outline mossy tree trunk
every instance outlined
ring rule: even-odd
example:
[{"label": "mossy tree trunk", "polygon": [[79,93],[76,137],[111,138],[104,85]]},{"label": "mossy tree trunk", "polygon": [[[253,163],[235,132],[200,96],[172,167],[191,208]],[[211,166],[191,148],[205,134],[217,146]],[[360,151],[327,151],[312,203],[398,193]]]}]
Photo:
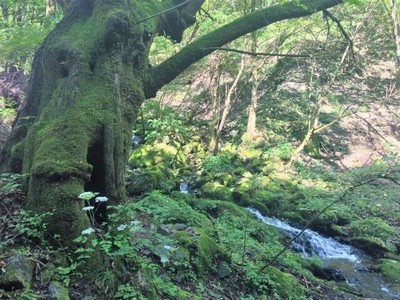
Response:
[{"label": "mossy tree trunk", "polygon": [[87,217],[81,209],[84,205],[76,196],[85,190],[99,192],[110,198],[111,203],[121,202],[126,197],[123,178],[132,126],[140,106],[145,99],[153,97],[162,86],[171,81],[193,63],[225,44],[243,35],[278,21],[307,15],[339,4],[341,0],[298,0],[257,11],[239,19],[197,40],[158,66],[151,67],[148,60],[149,48],[155,35],[166,33],[173,40],[180,41],[184,29],[194,23],[194,17],[204,0],[193,0],[178,8],[152,18],[146,18],[184,1],[170,0],[160,1],[122,0],[76,0],[71,3],[69,12],[45,40],[35,56],[27,96],[26,105],[18,114],[13,133],[2,154],[2,168],[26,174],[27,208],[39,212],[51,212],[48,229],[50,235],[58,234],[66,246],[88,223]]}]

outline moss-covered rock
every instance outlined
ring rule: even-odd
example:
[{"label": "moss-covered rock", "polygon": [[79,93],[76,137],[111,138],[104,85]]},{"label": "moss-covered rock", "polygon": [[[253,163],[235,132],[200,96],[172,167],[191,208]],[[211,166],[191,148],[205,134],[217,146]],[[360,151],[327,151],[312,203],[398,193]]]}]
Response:
[{"label": "moss-covered rock", "polygon": [[194,256],[194,262],[196,266],[197,271],[199,274],[203,274],[209,270],[214,265],[214,260],[218,254],[222,254],[222,250],[217,244],[214,239],[207,235],[205,232],[198,228],[195,228],[196,233],[198,234],[197,238],[194,242],[195,253]]},{"label": "moss-covered rock", "polygon": [[69,300],[70,298],[68,293],[68,289],[65,288],[60,282],[52,281],[50,283],[48,288],[49,294],[50,299],[57,300]]},{"label": "moss-covered rock", "polygon": [[366,251],[372,251],[372,255],[374,247],[381,252],[385,250],[388,251],[396,251],[395,247],[392,243],[393,239],[397,234],[396,230],[380,218],[374,217],[370,217],[362,220],[357,220],[353,222],[349,225],[349,234],[353,241],[360,242],[364,243],[367,248]]},{"label": "moss-covered rock", "polygon": [[361,237],[359,238],[353,238],[349,240],[350,243],[358,248],[362,249],[364,251],[370,255],[374,257],[379,257],[390,251],[382,242],[382,241],[371,238]]},{"label": "moss-covered rock", "polygon": [[158,143],[154,144],[148,144],[142,145],[135,149],[130,156],[129,160],[129,164],[134,168],[138,168],[149,167],[162,164],[166,166],[170,166],[174,161],[178,161],[182,164],[186,164],[186,158],[183,152],[177,148],[171,145],[164,143]]},{"label": "moss-covered rock", "polygon": [[380,259],[379,261],[378,268],[380,272],[383,276],[388,282],[400,285],[400,262],[395,260],[389,259]]},{"label": "moss-covered rock", "polygon": [[274,283],[271,289],[282,298],[285,299],[300,299],[305,296],[305,292],[303,287],[297,280],[294,276],[288,273],[283,272],[278,269],[273,267],[269,267],[265,272],[266,274]]},{"label": "moss-covered rock", "polygon": [[47,264],[46,264],[45,268],[42,269],[40,274],[41,278],[41,282],[44,284],[48,284],[53,278],[55,274],[56,270],[56,268],[54,264],[49,263]]},{"label": "moss-covered rock", "polygon": [[161,224],[174,223],[181,223],[195,227],[195,226],[203,228],[207,233],[212,231],[212,223],[205,215],[200,213],[195,210],[185,202],[181,200],[176,200],[157,191],[150,194],[139,202],[135,203],[135,207],[139,210],[148,214],[153,215],[155,221]]},{"label": "moss-covered rock", "polygon": [[154,167],[153,168],[143,169],[137,169],[133,171],[128,180],[130,182],[127,188],[128,193],[131,195],[140,195],[146,192],[150,192],[153,190],[159,190],[169,192],[176,187],[177,182],[172,174],[167,169]]},{"label": "moss-covered rock", "polygon": [[223,200],[228,201],[233,199],[232,197],[232,193],[231,189],[223,185],[218,182],[211,182],[204,184],[201,188],[202,195],[207,198],[218,200]]},{"label": "moss-covered rock", "polygon": [[223,261],[219,263],[217,267],[217,274],[220,279],[225,278],[229,276],[232,272],[232,270],[228,263],[225,261]]},{"label": "moss-covered rock", "polygon": [[20,254],[18,254],[13,256],[6,260],[5,272],[0,276],[0,288],[6,291],[10,291],[22,289],[29,289],[31,286],[34,266],[33,262],[26,257]]}]

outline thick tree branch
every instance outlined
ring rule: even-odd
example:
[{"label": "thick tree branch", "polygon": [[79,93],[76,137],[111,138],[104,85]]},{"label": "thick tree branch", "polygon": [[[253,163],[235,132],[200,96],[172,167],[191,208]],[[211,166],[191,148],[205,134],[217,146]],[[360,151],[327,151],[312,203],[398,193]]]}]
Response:
[{"label": "thick tree branch", "polygon": [[319,11],[328,9],[344,2],[341,0],[295,0],[282,4],[276,5],[251,13],[213,31],[185,47],[179,52],[168,59],[159,65],[153,68],[149,81],[145,83],[145,94],[147,98],[154,97],[156,92],[164,85],[170,82],[174,79],[188,67],[215,50],[213,48],[222,46],[244,35],[279,21],[307,16]]}]

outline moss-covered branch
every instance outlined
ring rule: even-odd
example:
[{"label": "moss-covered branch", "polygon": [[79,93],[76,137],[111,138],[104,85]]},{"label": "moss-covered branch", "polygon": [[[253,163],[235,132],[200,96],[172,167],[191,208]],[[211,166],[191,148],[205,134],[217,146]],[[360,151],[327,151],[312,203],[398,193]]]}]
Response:
[{"label": "moss-covered branch", "polygon": [[192,64],[214,51],[214,47],[220,47],[244,35],[279,21],[311,15],[316,12],[330,8],[342,3],[342,0],[293,0],[293,1],[265,8],[240,18],[202,37],[185,47],[179,52],[159,65],[153,68],[151,77],[151,82],[147,82],[145,93],[147,98],[154,97],[156,92],[164,85],[170,82]]}]

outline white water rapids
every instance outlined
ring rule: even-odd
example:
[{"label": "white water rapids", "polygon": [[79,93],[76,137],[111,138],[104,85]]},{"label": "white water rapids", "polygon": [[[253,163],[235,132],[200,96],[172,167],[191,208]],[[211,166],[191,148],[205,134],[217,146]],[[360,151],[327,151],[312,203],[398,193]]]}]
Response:
[{"label": "white water rapids", "polygon": [[[326,238],[314,231],[307,229],[292,243],[291,247],[294,251],[302,253],[302,254],[307,257],[314,255],[324,259],[344,259],[353,262],[359,261],[359,258],[356,253],[355,249],[349,246],[341,244],[332,238]],[[276,218],[271,218],[263,216],[259,211],[253,208],[247,208],[247,210],[259,220],[268,225],[278,228],[286,233],[291,238],[298,234],[301,230],[290,225]]]},{"label": "white water rapids", "polygon": [[[345,282],[348,286],[357,289],[363,298],[357,297],[353,299],[400,300],[400,293],[394,292],[387,283],[385,283],[379,274],[371,270],[372,259],[361,252],[350,246],[341,244],[334,239],[324,237],[312,230],[306,229],[291,245],[292,250],[299,253],[308,258],[314,255],[320,257],[323,262],[322,267],[336,270],[341,277],[345,278]],[[256,208],[246,208],[255,218],[268,225],[277,228],[285,235],[292,238],[302,231],[276,218],[265,217]]]}]

